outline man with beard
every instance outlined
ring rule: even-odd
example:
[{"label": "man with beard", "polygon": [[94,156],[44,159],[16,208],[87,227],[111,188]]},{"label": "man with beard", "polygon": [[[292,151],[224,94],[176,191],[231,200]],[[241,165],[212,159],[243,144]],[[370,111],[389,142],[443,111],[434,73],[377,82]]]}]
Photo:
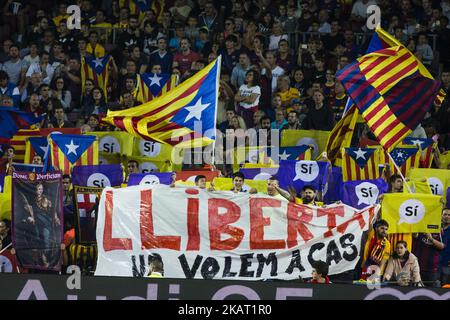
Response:
[{"label": "man with beard", "polygon": [[369,232],[364,248],[362,263],[361,280],[367,280],[373,273],[381,278],[384,272],[385,267],[390,256],[391,246],[387,237],[389,225],[385,220],[381,219],[376,222]]},{"label": "man with beard", "polygon": [[[301,204],[315,206],[321,206],[324,204],[323,203],[316,201],[317,191],[311,186],[306,185],[302,188],[301,195],[302,196],[299,200],[296,196],[295,201],[297,204]],[[293,188],[290,188],[290,190],[291,194],[296,192],[295,191],[291,189]]]},{"label": "man with beard", "polygon": [[138,27],[139,25],[138,21],[138,17],[135,15],[131,15],[129,18],[128,28],[121,35],[118,42],[121,46],[122,52],[133,46],[138,46],[142,49],[142,39],[140,36]]}]

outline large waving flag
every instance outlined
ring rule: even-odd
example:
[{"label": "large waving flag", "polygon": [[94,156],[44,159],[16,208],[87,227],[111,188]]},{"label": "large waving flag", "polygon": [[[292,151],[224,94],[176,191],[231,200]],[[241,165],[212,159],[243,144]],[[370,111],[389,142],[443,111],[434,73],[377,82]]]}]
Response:
[{"label": "large waving flag", "polygon": [[[65,174],[70,174],[73,166],[80,165],[98,165],[98,143],[95,136],[83,135],[50,134],[48,138],[49,140],[50,153],[51,163],[54,168],[58,168]],[[44,162],[48,164],[48,159]]]},{"label": "large waving flag", "polygon": [[88,165],[74,166],[72,173],[72,183],[73,185],[89,187],[112,187],[121,186],[123,179],[123,172],[122,168],[120,164],[102,164],[100,165]]},{"label": "large waving flag", "polygon": [[408,173],[408,177],[411,179],[426,179],[430,186],[432,193],[435,195],[445,196],[447,188],[450,187],[450,170],[444,169],[415,168],[412,168]]},{"label": "large waving flag", "polygon": [[311,186],[321,192],[325,186],[328,174],[329,162],[307,161],[283,160],[281,161],[277,177],[279,181],[280,187],[287,190],[289,187],[293,187],[299,193],[304,186]]},{"label": "large waving flag", "polygon": [[345,147],[350,147],[353,134],[356,124],[359,113],[357,108],[354,104],[350,108],[334,127],[329,136],[326,147],[327,155],[328,159],[336,166],[341,166],[342,157],[341,153],[341,149]]},{"label": "large waving flag", "polygon": [[146,73],[141,74],[143,75],[138,75],[138,100],[145,103],[163,95],[174,88],[177,85],[178,77],[177,75]]},{"label": "large waving flag", "polygon": [[81,76],[82,92],[84,95],[85,89],[84,85],[86,79],[92,79],[95,85],[99,87],[103,90],[105,99],[107,99],[107,87],[109,80],[109,71],[112,60],[112,58],[110,55],[106,55],[102,57],[91,57],[87,56],[82,58],[81,65]]},{"label": "large waving flag", "polygon": [[343,181],[362,180],[373,180],[378,178],[379,174],[378,166],[379,160],[379,148],[342,148],[342,171]]},{"label": "large waving flag", "polygon": [[135,137],[126,132],[114,131],[112,132],[90,132],[87,134],[96,136],[99,142],[99,151],[104,153],[115,154],[132,155],[133,146],[133,142]]},{"label": "large waving flag", "polygon": [[137,107],[119,111],[108,111],[107,117],[102,120],[134,135],[147,140],[152,140],[173,145],[195,147],[205,146],[215,141],[215,121],[216,117],[221,58],[220,55],[217,59],[165,95]]},{"label": "large waving flag", "polygon": [[32,125],[41,121],[43,117],[37,117],[33,114],[18,110],[20,109],[9,107],[0,107],[0,144],[5,143],[9,143],[9,140],[21,129],[28,129]]},{"label": "large waving flag", "polygon": [[430,168],[432,164],[434,156],[433,150],[437,147],[437,142],[430,138],[416,138],[408,137],[403,140],[403,144],[408,145],[414,145],[421,149],[422,153],[420,160],[420,167],[426,168]]}]

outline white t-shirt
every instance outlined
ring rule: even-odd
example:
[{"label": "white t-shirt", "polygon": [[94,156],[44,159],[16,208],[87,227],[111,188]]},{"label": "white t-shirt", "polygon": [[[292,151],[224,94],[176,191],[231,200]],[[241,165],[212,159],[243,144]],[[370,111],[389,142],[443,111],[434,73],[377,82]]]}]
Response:
[{"label": "white t-shirt", "polygon": [[281,39],[283,39],[288,40],[288,36],[287,34],[283,34],[278,36],[272,35],[268,38],[270,39],[269,46],[269,50],[276,50],[279,48],[279,44],[278,44]]},{"label": "white t-shirt", "polygon": [[258,96],[255,101],[251,104],[243,102],[240,102],[240,106],[241,106],[246,109],[250,109],[259,105],[259,100],[261,93],[261,88],[258,86],[249,87],[245,84],[244,84],[240,86],[239,91],[240,91],[240,95],[245,97],[250,96],[253,94],[257,94]]},{"label": "white t-shirt", "polygon": [[[273,69],[272,70],[272,80],[271,84],[272,92],[273,94],[276,90],[277,86],[277,78],[280,76],[285,74],[285,73],[284,69],[278,66],[277,66]],[[264,75],[266,74],[266,70],[264,68],[262,71],[262,75]]]}]

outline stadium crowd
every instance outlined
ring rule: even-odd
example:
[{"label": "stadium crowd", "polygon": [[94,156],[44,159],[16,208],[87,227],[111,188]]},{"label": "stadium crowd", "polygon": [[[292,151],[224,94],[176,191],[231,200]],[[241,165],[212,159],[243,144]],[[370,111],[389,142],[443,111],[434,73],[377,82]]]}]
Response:
[{"label": "stadium crowd", "polygon": [[[347,99],[344,87],[335,77],[336,72],[365,53],[371,38],[366,26],[368,5],[377,4],[381,9],[381,26],[406,46],[442,83],[442,88],[449,94],[450,83],[450,2],[446,0],[356,0],[244,0],[220,1],[198,0],[153,0],[148,10],[140,11],[134,1],[110,0],[74,0],[81,9],[81,29],[70,29],[66,8],[73,2],[46,0],[1,0],[0,5],[0,40],[3,46],[0,50],[0,104],[44,116],[40,128],[81,128],[83,133],[94,131],[115,131],[114,127],[101,123],[108,110],[123,110],[142,104],[138,91],[138,74],[148,73],[176,75],[180,84],[220,55],[222,59],[219,100],[216,126],[223,134],[244,135],[247,129],[331,130],[342,115]],[[384,269],[384,279],[410,285],[424,283],[431,286],[450,283],[450,211],[444,208],[442,216],[443,234],[418,234],[413,237],[412,253],[408,251],[406,243],[399,241],[391,250],[387,236],[388,224],[381,219],[368,236],[359,274],[347,275],[346,280],[364,278],[368,260]],[[433,167],[439,167],[439,154],[450,150],[450,96],[439,105],[433,104],[422,123],[412,134],[416,138],[439,137]],[[98,87],[93,79],[82,77],[82,57],[102,57],[109,53],[113,57],[107,68],[109,79],[106,88]],[[69,248],[73,234],[73,224],[68,220],[65,224],[66,237],[65,264],[69,265],[77,258]],[[361,123],[352,143],[357,146],[376,137]],[[326,265],[318,264],[313,274],[313,282],[330,282]],[[0,223],[0,236],[4,248],[10,240],[8,220]],[[401,192],[402,181],[398,175],[389,178],[390,192]],[[317,191],[306,188],[300,197],[305,204],[315,201]],[[70,176],[64,176],[65,203],[71,203]],[[78,262],[89,275],[95,267],[95,258]],[[224,166],[222,174],[233,178],[238,190],[241,176]],[[14,162],[14,147],[4,146],[4,158],[10,163]],[[273,179],[268,190],[275,196],[281,191]],[[43,164],[38,155],[34,164]],[[132,165],[127,168],[128,174],[134,169]]]}]

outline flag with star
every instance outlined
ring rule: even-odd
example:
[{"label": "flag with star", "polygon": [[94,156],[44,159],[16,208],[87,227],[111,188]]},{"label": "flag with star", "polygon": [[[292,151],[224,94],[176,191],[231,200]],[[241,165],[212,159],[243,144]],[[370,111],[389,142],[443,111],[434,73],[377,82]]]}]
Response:
[{"label": "flag with star", "polygon": [[215,129],[221,59],[220,55],[216,60],[169,92],[151,101],[139,106],[125,110],[109,111],[103,121],[146,140],[151,140],[181,147],[199,147],[208,145],[215,141]]},{"label": "flag with star", "polygon": [[387,151],[380,151],[380,163],[389,163],[393,171],[397,172],[397,170],[392,162],[393,159],[400,170],[404,177],[409,171],[413,167],[418,168],[420,159],[420,151],[418,147],[412,146],[405,146],[403,147],[398,147],[394,148],[389,152],[391,157],[387,156]]},{"label": "flag with star", "polygon": [[416,138],[408,137],[403,140],[403,144],[408,145],[414,145],[421,149],[420,167],[425,168],[430,168],[432,164],[434,156],[433,150],[437,147],[437,142],[430,138]]},{"label": "flag with star", "polygon": [[77,135],[55,134],[51,134],[48,138],[50,149],[50,161],[46,158],[44,163],[50,163],[53,167],[58,168],[65,174],[70,174],[73,166],[80,165],[98,165],[98,143],[95,136],[87,135]]},{"label": "flag with star", "polygon": [[178,79],[177,75],[163,74],[146,73],[138,75],[138,87],[137,100],[141,101],[145,103],[163,95],[174,88],[177,84]]},{"label": "flag with star", "polygon": [[95,86],[100,87],[103,91],[105,99],[106,101],[107,97],[107,88],[109,80],[109,70],[112,62],[112,58],[110,55],[106,55],[102,57],[91,57],[87,56],[81,58],[81,76],[82,94],[86,93],[85,92],[85,80],[89,79],[93,80]]},{"label": "flag with star", "polygon": [[379,148],[342,148],[342,173],[343,181],[362,180],[371,180],[379,178],[378,162],[379,164]]},{"label": "flag with star", "polygon": [[48,141],[46,137],[29,137],[26,142],[25,149],[25,156],[24,163],[27,164],[33,163],[32,162],[35,155],[39,155],[43,161],[45,159],[46,155],[49,150],[48,145]]},{"label": "flag with star", "polygon": [[[268,148],[268,156],[271,157],[274,162],[277,163],[282,160],[311,160],[311,147],[307,145],[299,145],[301,146],[288,147]],[[277,149],[279,153],[275,154]]]}]

